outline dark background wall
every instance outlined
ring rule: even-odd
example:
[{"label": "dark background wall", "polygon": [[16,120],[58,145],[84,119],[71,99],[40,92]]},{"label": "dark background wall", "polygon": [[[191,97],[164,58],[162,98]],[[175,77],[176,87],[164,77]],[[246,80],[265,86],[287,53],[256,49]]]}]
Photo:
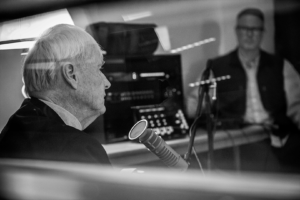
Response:
[{"label": "dark background wall", "polygon": [[275,49],[276,53],[283,56],[291,62],[295,67],[300,74],[300,15],[300,0],[274,0],[274,4],[275,38]]}]

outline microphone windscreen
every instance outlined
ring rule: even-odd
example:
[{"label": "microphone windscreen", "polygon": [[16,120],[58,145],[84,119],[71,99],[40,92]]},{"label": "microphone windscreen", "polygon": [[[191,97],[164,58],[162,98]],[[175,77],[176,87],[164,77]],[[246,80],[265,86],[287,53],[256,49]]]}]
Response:
[{"label": "microphone windscreen", "polygon": [[147,129],[148,124],[147,120],[142,120],[138,122],[132,127],[132,128],[129,133],[129,139],[134,140],[138,138],[140,142],[144,144],[149,150],[160,158],[163,162],[163,163],[169,167],[174,168],[181,171],[186,171],[188,167],[188,166],[187,162],[183,159],[181,157],[178,153],[174,151],[171,147],[167,145],[163,139],[159,136],[151,129]]},{"label": "microphone windscreen", "polygon": [[139,136],[143,134],[146,129],[148,125],[148,122],[145,120],[140,120],[139,122],[134,125],[131,129],[129,133],[129,138],[130,140],[134,140],[138,138],[139,138]]}]

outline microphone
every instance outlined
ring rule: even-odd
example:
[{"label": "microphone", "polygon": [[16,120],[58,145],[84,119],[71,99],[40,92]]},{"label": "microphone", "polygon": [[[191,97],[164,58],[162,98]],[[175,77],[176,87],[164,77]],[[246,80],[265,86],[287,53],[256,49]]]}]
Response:
[{"label": "microphone", "polygon": [[217,86],[217,82],[213,82],[213,84],[209,87],[212,88],[213,92],[212,96],[212,100],[216,100],[217,98],[216,92]]},{"label": "microphone", "polygon": [[151,129],[147,129],[148,125],[148,121],[144,119],[139,121],[131,128],[131,129],[129,133],[129,138],[130,140],[134,140],[138,138],[140,142],[144,144],[148,149],[162,160],[165,165],[171,168],[173,168],[180,171],[186,171],[188,167],[188,163],[176,152],[169,146],[167,145],[163,139],[159,136]]}]

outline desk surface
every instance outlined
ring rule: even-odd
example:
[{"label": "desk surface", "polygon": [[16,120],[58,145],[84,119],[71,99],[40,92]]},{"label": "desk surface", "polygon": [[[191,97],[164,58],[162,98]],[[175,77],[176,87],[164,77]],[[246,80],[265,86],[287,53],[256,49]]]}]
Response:
[{"label": "desk surface", "polygon": [[[142,144],[129,141],[123,142],[103,145],[107,152],[109,157],[112,164],[116,166],[127,166],[149,162],[154,161],[160,159],[152,153]],[[242,129],[236,130],[219,130],[215,132],[214,137],[214,149],[218,149],[261,141],[269,137],[267,133],[263,129],[261,126],[249,126]],[[206,130],[198,129],[196,133],[194,144],[195,149],[198,153],[208,151],[208,139]],[[186,153],[188,149],[189,137],[188,137],[166,141],[166,143],[172,147],[176,152],[182,155]]]}]

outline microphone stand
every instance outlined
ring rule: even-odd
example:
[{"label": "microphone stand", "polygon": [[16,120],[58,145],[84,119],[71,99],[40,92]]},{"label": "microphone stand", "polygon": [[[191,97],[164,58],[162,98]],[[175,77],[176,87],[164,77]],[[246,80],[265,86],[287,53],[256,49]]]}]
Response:
[{"label": "microphone stand", "polygon": [[[210,97],[208,93],[210,91],[206,91],[205,99],[206,105],[206,125],[208,137],[208,159],[207,166],[209,170],[213,168],[214,166],[214,132],[213,134],[214,122],[213,115],[211,111],[212,104],[211,101]],[[207,90],[209,90],[208,88]],[[216,88],[216,85],[215,86]]]},{"label": "microphone stand", "polygon": [[[198,94],[198,102],[196,114],[196,118],[190,128],[190,139],[188,147],[188,150],[184,157],[184,158],[189,164],[189,161],[192,149],[194,145],[194,141],[198,122],[199,122],[201,115],[202,117],[203,107],[202,109],[203,102],[205,99],[206,107],[205,105],[206,110],[207,120],[207,126],[206,124],[208,135],[208,167],[209,171],[212,168],[213,164],[213,116],[211,112],[211,102],[209,93],[209,89],[211,85],[211,81],[207,83],[201,84],[199,85]],[[202,79],[204,80],[208,80],[209,76],[210,69],[208,67],[203,74]],[[216,82],[214,82],[215,84],[214,86],[216,87]]]},{"label": "microphone stand", "polygon": [[184,157],[184,158],[189,164],[189,161],[192,149],[194,145],[194,141],[197,125],[200,118],[202,114],[202,105],[204,97],[204,88],[201,86],[199,86],[198,95],[198,102],[196,114],[196,117],[190,128],[190,138],[187,152]]}]

